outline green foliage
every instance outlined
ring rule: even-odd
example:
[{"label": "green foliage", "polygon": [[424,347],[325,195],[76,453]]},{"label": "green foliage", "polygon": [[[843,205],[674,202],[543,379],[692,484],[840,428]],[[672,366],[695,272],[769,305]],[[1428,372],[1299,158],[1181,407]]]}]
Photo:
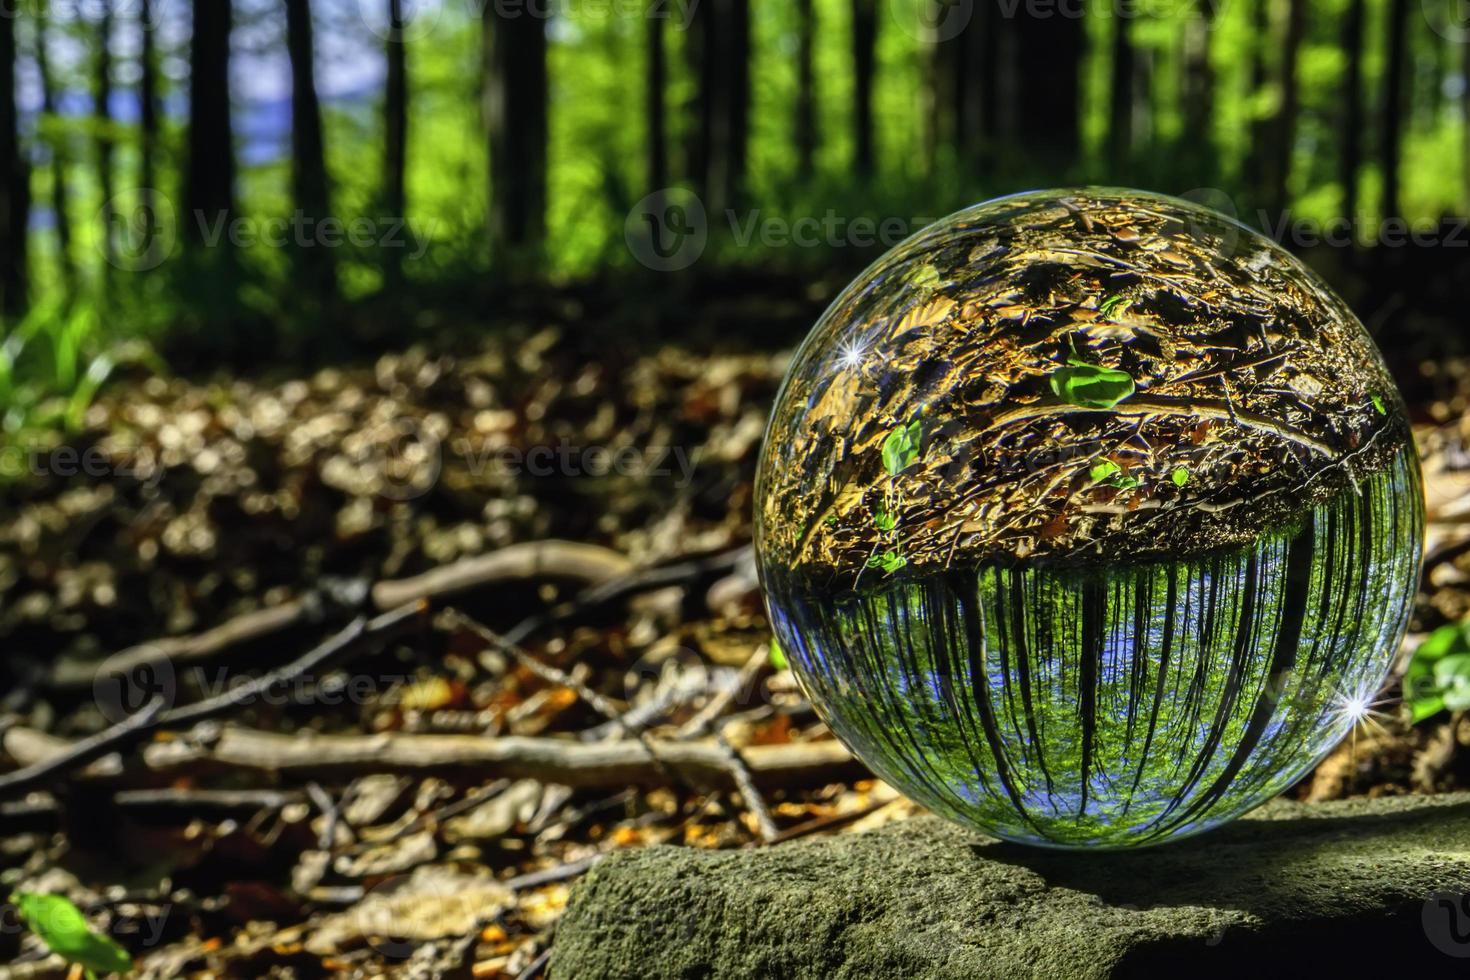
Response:
[{"label": "green foliage", "polygon": [[1182,488],[1188,484],[1190,480],[1190,474],[1187,468],[1181,466],[1175,468],[1170,475],[1171,481],[1178,487]]},{"label": "green foliage", "polygon": [[51,951],[82,967],[90,979],[98,974],[114,973],[125,974],[133,969],[132,960],[126,951],[109,937],[93,930],[80,910],[69,900],[62,896],[23,892],[12,894],[11,899],[29,927]]},{"label": "green foliage", "polygon": [[1054,394],[1064,402],[1081,407],[1095,409],[1107,409],[1113,407],[1134,393],[1135,383],[1131,376],[1122,370],[1098,366],[1071,359],[1067,365],[1054,370],[1049,379],[1050,386]]},{"label": "green foliage", "polygon": [[885,508],[880,507],[875,513],[874,518],[874,526],[880,531],[885,533],[893,531],[897,525],[897,520],[896,516]]},{"label": "green foliage", "polygon": [[1099,306],[1099,311],[1102,316],[1106,317],[1111,316],[1113,311],[1126,297],[1121,292],[1105,298]]},{"label": "green foliage", "polygon": [[768,658],[772,668],[779,671],[788,669],[789,662],[778,640],[773,637],[770,642],[768,648]]},{"label": "green foliage", "polygon": [[1387,409],[1383,397],[1375,393],[1371,399],[1374,407],[1378,414],[1383,415],[1387,415]]},{"label": "green foliage", "polygon": [[882,458],[885,469],[891,476],[895,476],[914,463],[919,455],[922,432],[922,424],[920,420],[914,420],[906,425],[895,428],[886,438],[882,446]]},{"label": "green foliage", "polygon": [[892,549],[883,554],[870,556],[866,562],[868,568],[881,568],[886,574],[891,574],[908,564],[908,559]]},{"label": "green foliage", "polygon": [[1118,464],[1108,459],[1102,459],[1090,467],[1089,475],[1094,483],[1102,483],[1122,489],[1130,489],[1138,487],[1140,483],[1139,479],[1131,475],[1123,474]]},{"label": "green foliage", "polygon": [[1418,723],[1445,710],[1470,710],[1470,620],[1442,626],[1430,634],[1417,648],[1403,680],[1404,699],[1410,710],[1412,722]]}]

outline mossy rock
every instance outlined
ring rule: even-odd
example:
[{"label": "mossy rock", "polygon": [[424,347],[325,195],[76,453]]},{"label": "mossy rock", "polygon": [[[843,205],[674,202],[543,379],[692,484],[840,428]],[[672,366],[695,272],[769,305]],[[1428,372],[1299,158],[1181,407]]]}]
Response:
[{"label": "mossy rock", "polygon": [[944,978],[1188,976],[1270,977],[1342,974],[1446,976],[1470,966],[1470,794],[1304,804],[1277,802],[1208,836],[1137,853],[1087,854],[1029,849],[980,837],[933,818],[921,818],[869,832],[756,849],[716,852],[670,847],[620,852],[603,861],[578,885],[556,935],[550,975],[557,980],[779,978],[786,980],[861,978]]}]

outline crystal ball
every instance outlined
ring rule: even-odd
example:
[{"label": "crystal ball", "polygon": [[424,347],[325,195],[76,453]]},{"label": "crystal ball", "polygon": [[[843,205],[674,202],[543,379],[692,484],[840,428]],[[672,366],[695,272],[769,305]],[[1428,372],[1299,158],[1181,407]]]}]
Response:
[{"label": "crystal ball", "polygon": [[925,228],[881,258],[837,296],[795,355],[771,416],[756,479],[755,542],[768,615],[793,671],[827,725],[874,773],[935,813],[999,838],[1058,848],[1127,848],[1184,837],[1226,822],[1291,786],[1372,709],[1403,633],[1418,579],[1423,520],[1422,482],[1403,403],[1368,333],[1344,303],[1295,257],[1250,229],[1192,202],[1138,191],[1088,188],[1027,193],[976,205]]}]

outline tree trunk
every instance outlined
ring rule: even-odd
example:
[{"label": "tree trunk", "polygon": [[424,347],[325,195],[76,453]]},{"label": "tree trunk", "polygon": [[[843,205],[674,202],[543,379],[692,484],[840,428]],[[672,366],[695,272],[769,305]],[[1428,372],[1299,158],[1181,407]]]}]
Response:
[{"label": "tree trunk", "polygon": [[[187,141],[188,155],[184,185],[184,213],[180,218],[184,225],[184,240],[197,251],[206,248],[217,222],[228,222],[234,217],[234,164],[229,103],[229,65],[232,0],[193,0],[193,29],[190,46],[190,105]],[[227,233],[220,233],[214,247],[222,264],[233,263],[233,246]]]},{"label": "tree trunk", "polygon": [[688,153],[689,173],[708,213],[719,213],[738,201],[745,170],[749,97],[749,0],[703,0],[695,6],[685,48],[698,83],[694,107],[695,124]]},{"label": "tree trunk", "polygon": [[1013,79],[1016,111],[1020,122],[1018,135],[1030,169],[1056,177],[1078,161],[1080,145],[1080,67],[1084,52],[1084,17],[1058,14],[1049,17],[1023,16],[1011,18],[1015,42],[1016,70]]},{"label": "tree trunk", "polygon": [[[1250,31],[1247,99],[1257,99],[1267,84],[1267,72],[1266,53],[1272,41],[1270,8],[1267,0],[1252,0],[1250,11],[1251,33]],[[1269,141],[1269,121],[1263,118],[1252,118],[1248,125],[1248,149],[1243,162],[1243,183],[1259,199],[1262,194],[1266,175],[1266,148]]]},{"label": "tree trunk", "polygon": [[155,27],[153,21],[152,0],[141,0],[139,16],[140,41],[139,68],[140,130],[140,181],[142,190],[148,194],[156,193],[157,170],[156,165],[158,138],[158,101]]},{"label": "tree trunk", "polygon": [[728,142],[729,164],[726,169],[727,177],[725,199],[732,204],[739,203],[743,195],[748,158],[750,95],[750,35],[750,0],[730,0],[731,23],[729,32],[731,48],[730,83],[731,107]]},{"label": "tree trunk", "polygon": [[55,82],[51,69],[49,53],[51,30],[49,7],[45,0],[40,0],[37,7],[36,60],[42,96],[42,115],[55,134],[49,141],[52,184],[52,205],[55,216],[59,263],[62,282],[70,288],[75,282],[75,267],[72,246],[67,167],[68,158],[66,134],[59,131],[62,124],[57,109]]},{"label": "tree trunk", "polygon": [[0,237],[0,314],[11,319],[23,316],[27,300],[27,237],[29,202],[29,169],[19,144],[17,97],[15,16],[2,16],[0,20],[0,75],[7,83],[0,95]]},{"label": "tree trunk", "polygon": [[649,16],[646,20],[645,31],[647,67],[645,79],[646,150],[647,154],[646,191],[650,193],[665,188],[668,182],[666,138],[665,90],[667,86],[667,70],[663,31],[663,17]]},{"label": "tree trunk", "polygon": [[1400,218],[1399,179],[1402,128],[1404,117],[1404,85],[1406,69],[1406,38],[1409,7],[1408,0],[1391,0],[1389,11],[1387,50],[1380,130],[1380,167],[1383,183],[1382,213],[1385,219]]},{"label": "tree trunk", "polygon": [[1131,17],[1114,16],[1111,51],[1109,103],[1108,155],[1111,171],[1116,179],[1125,179],[1130,174],[1133,151],[1134,84],[1135,64],[1134,49],[1129,36]]},{"label": "tree trunk", "polygon": [[1216,7],[1215,0],[1199,0],[1185,27],[1183,61],[1184,66],[1183,91],[1184,111],[1182,156],[1191,179],[1212,183],[1218,175],[1218,155],[1213,143],[1213,125],[1215,76],[1210,59],[1210,45],[1214,32],[1213,19]]},{"label": "tree trunk", "polygon": [[111,46],[114,18],[112,0],[99,0],[101,16],[98,26],[98,51],[95,66],[94,93],[94,121],[96,128],[97,171],[104,212],[103,226],[100,230],[103,253],[106,261],[100,281],[106,291],[117,263],[116,246],[111,216],[114,195],[113,174],[113,140],[111,130],[110,104],[112,91],[112,65]]},{"label": "tree trunk", "polygon": [[[406,188],[406,174],[408,130],[408,88],[402,0],[388,0],[389,16],[389,30],[385,50],[387,71],[386,76],[384,110],[385,142],[383,183],[385,215],[394,220],[405,220],[407,211]],[[390,289],[402,282],[403,247],[388,246],[384,249],[385,283]]]},{"label": "tree trunk", "polygon": [[872,100],[874,75],[876,68],[877,0],[852,0],[852,48],[854,75],[852,117],[854,144],[854,169],[860,177],[870,176],[874,170],[874,126]]},{"label": "tree trunk", "polygon": [[808,178],[813,174],[817,139],[815,104],[814,55],[815,21],[812,0],[796,0],[797,19],[797,87],[794,117],[794,131],[797,156],[797,174],[803,178]]},{"label": "tree trunk", "polygon": [[1298,57],[1305,32],[1306,0],[1289,0],[1280,71],[1281,104],[1277,115],[1272,147],[1272,162],[1270,170],[1269,205],[1274,216],[1284,214],[1290,202],[1290,180],[1300,98],[1297,71]]},{"label": "tree trunk", "polygon": [[490,151],[490,200],[488,227],[492,255],[499,260],[518,253],[534,255],[544,243],[547,166],[547,48],[545,19],[515,5],[488,3],[484,6],[483,35],[484,48],[483,101]]},{"label": "tree trunk", "polygon": [[294,258],[298,283],[324,301],[330,301],[336,294],[335,263],[331,248],[322,243],[317,233],[318,224],[331,217],[328,180],[325,162],[320,108],[314,73],[314,41],[310,0],[285,0],[287,46],[292,79],[292,196],[302,232],[295,243]]},{"label": "tree trunk", "polygon": [[1343,113],[1339,162],[1339,181],[1343,188],[1343,215],[1349,223],[1350,228],[1356,229],[1359,208],[1358,183],[1362,152],[1361,132],[1363,121],[1362,76],[1363,34],[1365,0],[1351,0],[1342,29],[1341,44],[1347,60],[1342,86]]}]

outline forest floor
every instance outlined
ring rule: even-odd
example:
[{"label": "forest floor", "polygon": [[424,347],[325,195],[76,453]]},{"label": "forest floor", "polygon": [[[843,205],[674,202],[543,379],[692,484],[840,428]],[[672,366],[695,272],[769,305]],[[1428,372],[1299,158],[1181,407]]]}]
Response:
[{"label": "forest floor", "polygon": [[[789,352],[600,346],[595,332],[550,327],[495,337],[449,356],[415,349],[304,377],[208,382],[139,377],[111,388],[66,447],[9,452],[0,503],[0,636],[7,664],[0,733],[5,768],[25,775],[0,776],[0,880],[9,891],[64,893],[135,956],[139,977],[532,977],[540,972],[570,886],[602,853],[659,843],[705,848],[757,846],[905,818],[918,810],[857,768],[819,722],[789,674],[773,665],[748,546],[755,453]],[[1406,651],[1429,629],[1470,615],[1470,363],[1431,363],[1406,383],[1429,482],[1429,557]],[[1411,728],[1389,704],[1291,792],[1311,800],[1470,788],[1470,717],[1443,715]],[[69,971],[7,914],[0,935],[0,977],[65,977]],[[76,741],[105,729],[111,734],[91,748]]]}]

